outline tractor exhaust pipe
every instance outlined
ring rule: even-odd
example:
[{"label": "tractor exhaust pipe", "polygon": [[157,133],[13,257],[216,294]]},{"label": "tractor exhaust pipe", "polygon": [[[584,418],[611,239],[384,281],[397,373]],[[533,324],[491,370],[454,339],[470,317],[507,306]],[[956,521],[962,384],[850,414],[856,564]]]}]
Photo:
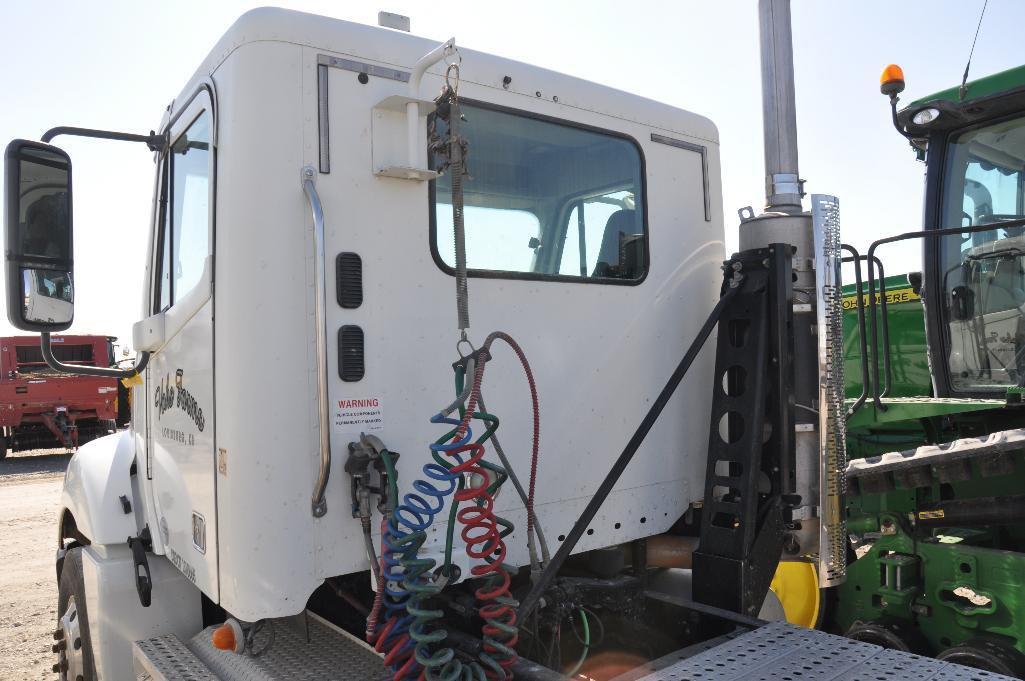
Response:
[{"label": "tractor exhaust pipe", "polygon": [[800,213],[802,209],[801,201],[802,193],[799,177],[790,0],[760,0],[759,9],[765,165],[766,212]]}]

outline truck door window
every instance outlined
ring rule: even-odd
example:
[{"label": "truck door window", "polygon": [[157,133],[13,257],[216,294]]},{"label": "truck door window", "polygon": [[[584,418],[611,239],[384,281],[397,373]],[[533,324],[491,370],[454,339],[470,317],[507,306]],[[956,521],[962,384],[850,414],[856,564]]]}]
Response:
[{"label": "truck door window", "polygon": [[951,384],[952,389],[963,391],[996,390],[1025,385],[1025,227],[1001,227],[999,223],[1025,217],[1025,119],[1019,118],[972,129],[954,137],[947,150],[947,167],[944,188],[944,227],[994,225],[992,230],[945,237],[940,245],[940,258]]},{"label": "truck door window", "polygon": [[[462,102],[463,123],[461,132],[469,144],[464,190],[467,264],[471,275],[501,277],[598,281],[608,283],[638,283],[647,272],[647,240],[643,185],[643,160],[637,143],[621,135]],[[446,272],[453,273],[454,257],[450,176],[447,172],[430,184],[431,247],[436,261]],[[439,136],[445,136],[444,122],[437,122]]]},{"label": "truck door window", "polygon": [[154,298],[159,301],[159,310],[166,309],[187,294],[200,280],[205,260],[209,252],[211,151],[211,115],[205,111],[171,144],[165,180],[167,191],[164,217],[160,237],[160,275],[158,279],[159,295]]}]

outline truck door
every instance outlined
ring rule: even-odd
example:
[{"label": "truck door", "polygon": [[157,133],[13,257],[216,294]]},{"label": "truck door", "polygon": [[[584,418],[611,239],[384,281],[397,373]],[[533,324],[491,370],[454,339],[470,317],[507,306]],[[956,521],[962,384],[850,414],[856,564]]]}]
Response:
[{"label": "truck door", "polygon": [[214,119],[211,99],[204,88],[173,118],[169,128],[170,145],[163,158],[153,250],[153,278],[150,297],[151,313],[162,319],[164,345],[154,354],[147,370],[148,449],[147,472],[151,480],[158,527],[150,530],[159,534],[170,561],[216,602],[218,595],[215,505],[215,458],[213,404],[213,331],[212,264],[214,189]]}]

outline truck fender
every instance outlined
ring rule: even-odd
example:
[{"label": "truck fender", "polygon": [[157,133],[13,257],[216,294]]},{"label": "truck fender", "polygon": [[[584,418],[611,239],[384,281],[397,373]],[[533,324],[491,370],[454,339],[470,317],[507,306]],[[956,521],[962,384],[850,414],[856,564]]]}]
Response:
[{"label": "truck fender", "polygon": [[163,556],[149,555],[149,562],[153,584],[153,600],[150,607],[142,607],[135,586],[136,571],[131,552],[125,544],[100,548],[93,544],[82,549],[82,571],[88,621],[94,662],[98,679],[134,679],[132,649],[133,641],[175,633],[181,641],[187,641],[203,628],[201,591]]},{"label": "truck fender", "polygon": [[[136,507],[132,489],[130,470],[135,459],[134,438],[128,430],[91,441],[80,448],[71,458],[66,473],[62,492],[58,542],[59,551],[64,548],[64,539],[72,537],[83,543],[100,545],[124,544],[130,536],[136,536],[139,531],[134,511]],[[130,505],[127,512],[120,497],[125,497]]]}]

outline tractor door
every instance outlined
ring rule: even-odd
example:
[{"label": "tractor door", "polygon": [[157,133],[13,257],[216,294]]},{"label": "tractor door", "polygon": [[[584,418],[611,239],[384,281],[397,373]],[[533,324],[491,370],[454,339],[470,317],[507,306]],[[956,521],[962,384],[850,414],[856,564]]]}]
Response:
[{"label": "tractor door", "polygon": [[157,527],[150,530],[159,537],[171,562],[215,601],[218,593],[215,506],[215,461],[212,358],[213,328],[212,264],[214,189],[214,120],[212,103],[205,88],[170,122],[170,146],[163,158],[153,248],[153,277],[150,300],[151,314],[163,321],[163,346],[154,353],[147,371],[146,390],[148,434],[147,474],[151,479]]}]

